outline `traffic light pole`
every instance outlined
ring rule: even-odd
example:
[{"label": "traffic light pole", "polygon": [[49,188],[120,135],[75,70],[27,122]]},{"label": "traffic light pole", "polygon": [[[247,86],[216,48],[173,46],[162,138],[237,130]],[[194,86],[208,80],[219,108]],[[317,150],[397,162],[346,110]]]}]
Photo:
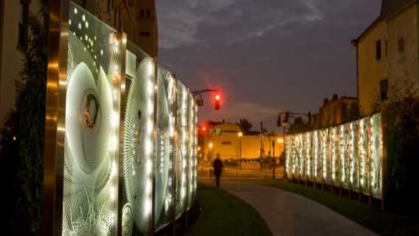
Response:
[{"label": "traffic light pole", "polygon": [[[201,107],[204,106],[204,101],[202,95],[202,94],[207,93],[217,93],[215,100],[215,109],[218,110],[220,109],[220,99],[219,90],[215,89],[205,89],[201,90],[193,91],[190,93],[192,94],[195,101],[197,105]],[[198,95],[198,99],[197,97]]]},{"label": "traffic light pole", "polygon": [[272,176],[274,180],[275,178],[275,140],[272,141],[273,150],[272,157],[273,157],[272,159],[273,171]]}]

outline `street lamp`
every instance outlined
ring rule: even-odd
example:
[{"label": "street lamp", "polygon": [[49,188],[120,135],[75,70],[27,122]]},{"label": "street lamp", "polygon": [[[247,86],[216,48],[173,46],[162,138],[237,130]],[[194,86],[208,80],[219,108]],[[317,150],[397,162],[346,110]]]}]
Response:
[{"label": "street lamp", "polygon": [[239,168],[241,171],[241,141],[243,134],[244,133],[240,132],[238,133],[239,141]]},{"label": "street lamp", "polygon": [[211,141],[209,144],[209,150],[211,154],[210,153],[210,158],[212,162],[213,157],[212,156],[212,152],[213,144]]},{"label": "street lamp", "polygon": [[281,144],[284,142],[284,139],[282,138],[278,138],[277,141],[280,145]]}]

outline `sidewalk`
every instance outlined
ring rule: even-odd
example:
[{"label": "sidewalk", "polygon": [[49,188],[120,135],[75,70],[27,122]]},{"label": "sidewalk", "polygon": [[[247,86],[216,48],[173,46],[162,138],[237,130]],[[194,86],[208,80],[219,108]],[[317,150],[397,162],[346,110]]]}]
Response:
[{"label": "sidewalk", "polygon": [[[353,235],[362,236],[376,235],[376,234],[324,206],[303,197],[277,189],[241,181],[222,179],[221,184],[222,189],[240,198],[250,204],[261,214],[262,218],[266,221],[274,235],[287,236],[330,236],[351,236]],[[214,186],[214,179],[199,179],[202,183]]]}]

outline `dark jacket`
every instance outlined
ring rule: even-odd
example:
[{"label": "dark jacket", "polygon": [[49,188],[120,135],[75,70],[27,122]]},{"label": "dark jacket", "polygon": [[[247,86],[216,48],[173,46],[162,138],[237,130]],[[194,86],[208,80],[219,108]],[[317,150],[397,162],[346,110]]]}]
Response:
[{"label": "dark jacket", "polygon": [[223,164],[221,160],[222,159],[217,158],[213,163],[214,173],[217,174],[221,174],[223,168]]}]

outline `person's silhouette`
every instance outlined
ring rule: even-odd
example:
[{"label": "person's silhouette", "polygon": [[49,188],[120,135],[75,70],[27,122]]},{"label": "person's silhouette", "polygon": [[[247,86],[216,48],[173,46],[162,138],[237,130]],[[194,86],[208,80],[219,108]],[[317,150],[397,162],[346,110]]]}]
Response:
[{"label": "person's silhouette", "polygon": [[216,185],[218,189],[219,187],[220,181],[220,177],[222,172],[223,166],[223,164],[220,158],[219,154],[217,154],[217,156],[213,163],[214,173],[214,174],[216,177]]}]

